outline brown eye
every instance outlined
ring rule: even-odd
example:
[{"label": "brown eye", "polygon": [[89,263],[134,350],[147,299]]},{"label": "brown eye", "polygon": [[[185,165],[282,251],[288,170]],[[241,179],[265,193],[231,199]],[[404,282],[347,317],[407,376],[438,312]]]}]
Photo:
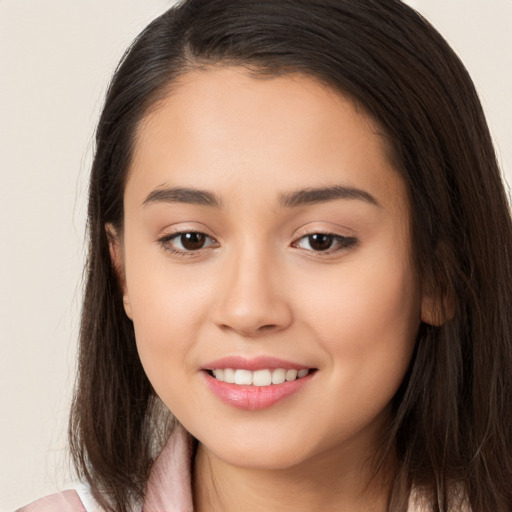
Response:
[{"label": "brown eye", "polygon": [[196,252],[214,245],[216,244],[215,240],[203,233],[199,232],[182,232],[160,239],[160,243],[164,246],[165,249],[178,254],[185,253],[191,253]]},{"label": "brown eye", "polygon": [[179,235],[179,240],[183,249],[192,251],[201,249],[204,245],[206,240],[206,236],[202,233],[194,232],[188,233],[183,233]]},{"label": "brown eye", "polygon": [[293,246],[312,252],[323,252],[330,253],[348,249],[356,245],[357,239],[353,237],[347,237],[339,235],[326,233],[314,233],[302,237],[293,244]]},{"label": "brown eye", "polygon": [[318,233],[314,234],[308,236],[308,243],[312,250],[317,251],[325,251],[331,248],[334,241],[334,236],[330,235]]}]

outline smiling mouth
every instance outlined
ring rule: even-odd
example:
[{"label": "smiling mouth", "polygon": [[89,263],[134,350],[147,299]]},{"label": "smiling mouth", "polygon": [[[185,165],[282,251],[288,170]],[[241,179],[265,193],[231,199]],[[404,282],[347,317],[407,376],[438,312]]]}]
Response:
[{"label": "smiling mouth", "polygon": [[218,381],[237,385],[262,387],[282,384],[286,382],[292,382],[304,378],[316,370],[314,369],[285,369],[281,368],[271,369],[263,369],[252,371],[244,369],[225,368],[221,369],[216,369],[208,370],[208,374],[213,377]]}]

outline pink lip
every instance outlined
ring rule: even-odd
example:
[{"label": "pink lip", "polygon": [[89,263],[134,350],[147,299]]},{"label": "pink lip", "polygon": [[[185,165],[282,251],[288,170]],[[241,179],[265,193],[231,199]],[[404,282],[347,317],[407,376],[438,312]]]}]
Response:
[{"label": "pink lip", "polygon": [[265,356],[249,359],[238,356],[230,356],[207,363],[202,372],[208,387],[219,399],[230,406],[251,411],[267,408],[296,393],[310,382],[316,372],[310,372],[307,376],[288,382],[266,386],[238,385],[217,380],[207,370],[231,368],[236,369],[243,369],[253,371],[264,369],[274,369],[278,368],[289,369],[309,369],[310,367],[275,358]]},{"label": "pink lip", "polygon": [[241,409],[253,411],[269,407],[297,392],[309,382],[315,373],[311,373],[305,377],[293,381],[280,384],[261,387],[231,384],[219,381],[206,372],[203,372],[208,386],[211,391],[226,404]]},{"label": "pink lip", "polygon": [[229,368],[236,369],[243,369],[253,371],[264,369],[273,369],[282,368],[286,370],[291,369],[309,369],[310,367],[277,358],[265,356],[261,356],[249,359],[239,356],[229,356],[208,363],[203,367],[208,370]]}]

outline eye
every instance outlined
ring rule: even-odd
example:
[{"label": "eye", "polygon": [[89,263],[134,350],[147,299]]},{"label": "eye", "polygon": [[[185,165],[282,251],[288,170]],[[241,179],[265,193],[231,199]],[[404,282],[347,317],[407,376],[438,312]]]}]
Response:
[{"label": "eye", "polygon": [[347,237],[339,235],[326,233],[314,233],[302,237],[293,244],[293,246],[310,251],[319,252],[330,253],[351,247],[355,245],[357,241],[354,237]]},{"label": "eye", "polygon": [[182,232],[167,236],[159,240],[166,249],[178,254],[196,252],[214,245],[217,243],[216,241],[204,233],[191,231],[189,232]]}]

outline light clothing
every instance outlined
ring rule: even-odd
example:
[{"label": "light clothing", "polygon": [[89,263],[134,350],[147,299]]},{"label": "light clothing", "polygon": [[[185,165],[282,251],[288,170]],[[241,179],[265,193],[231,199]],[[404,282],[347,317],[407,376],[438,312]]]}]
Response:
[{"label": "light clothing", "polygon": [[[191,484],[191,463],[193,448],[193,442],[190,436],[181,426],[174,431],[152,467],[148,481],[142,512],[193,512],[193,506]],[[69,490],[45,497],[15,512],[102,512],[88,493],[87,489],[79,487],[75,490]],[[428,508],[421,498],[420,494],[413,491],[409,501],[408,512],[426,512]],[[469,507],[465,506],[459,509],[463,512],[469,512]]]},{"label": "light clothing", "polygon": [[[145,500],[142,508],[143,512],[193,512],[191,485],[191,474],[190,470],[193,444],[192,438],[182,427],[178,427],[174,431],[160,454],[153,465],[147,485]],[[18,510],[15,512],[102,512],[90,495],[85,487],[79,487],[76,489],[68,490],[48,496]]]}]

